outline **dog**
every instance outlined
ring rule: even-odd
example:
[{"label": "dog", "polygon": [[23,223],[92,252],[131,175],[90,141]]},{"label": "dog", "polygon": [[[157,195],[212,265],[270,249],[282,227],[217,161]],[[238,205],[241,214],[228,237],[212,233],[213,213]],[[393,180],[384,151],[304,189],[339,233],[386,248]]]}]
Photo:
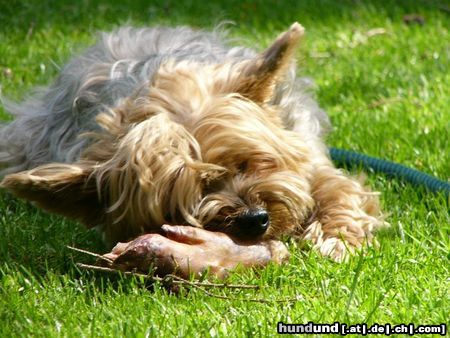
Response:
[{"label": "dog", "polygon": [[[89,227],[98,227],[111,245],[145,234],[180,234],[184,231],[183,237],[201,237],[208,241],[208,234],[220,233],[244,243],[277,241],[287,235],[310,241],[320,253],[341,262],[348,253],[373,241],[373,232],[384,224],[377,193],[372,192],[357,179],[349,176],[333,166],[323,139],[329,127],[329,119],[312,97],[310,80],[296,76],[295,52],[305,30],[300,24],[295,23],[260,54],[241,46],[232,47],[222,33],[196,30],[185,27],[121,28],[111,33],[103,33],[98,43],[70,61],[52,85],[39,91],[23,103],[6,103],[6,108],[16,119],[0,127],[0,166],[5,177],[0,185],[19,197],[32,201],[39,207],[75,219]],[[151,236],[148,241],[158,241],[161,237]],[[171,229],[168,225],[184,225]]]}]

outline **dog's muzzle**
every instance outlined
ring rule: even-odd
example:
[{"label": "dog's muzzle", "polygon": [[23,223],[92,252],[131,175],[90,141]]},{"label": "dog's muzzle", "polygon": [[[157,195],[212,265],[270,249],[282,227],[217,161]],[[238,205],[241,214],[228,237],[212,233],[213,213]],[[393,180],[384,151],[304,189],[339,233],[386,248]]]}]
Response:
[{"label": "dog's muzzle", "polygon": [[269,226],[270,222],[269,214],[266,210],[261,208],[255,209],[250,209],[236,217],[235,222],[235,226],[237,231],[241,235],[248,237],[256,237],[265,233]]}]

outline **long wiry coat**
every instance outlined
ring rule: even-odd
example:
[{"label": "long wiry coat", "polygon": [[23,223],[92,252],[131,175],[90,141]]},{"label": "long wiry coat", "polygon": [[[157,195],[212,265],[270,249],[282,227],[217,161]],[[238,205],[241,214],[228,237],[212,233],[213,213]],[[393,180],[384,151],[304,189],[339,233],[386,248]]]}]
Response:
[{"label": "long wiry coat", "polygon": [[[267,208],[271,214],[272,236],[296,232],[313,241],[322,253],[341,259],[345,245],[358,246],[370,239],[372,230],[380,225],[376,198],[357,182],[345,176],[331,165],[322,137],[328,126],[328,118],[308,93],[310,85],[308,80],[296,77],[293,56],[297,42],[303,31],[300,25],[293,25],[290,30],[282,35],[262,55],[243,47],[230,47],[220,34],[193,30],[189,28],[121,28],[114,32],[102,34],[99,42],[83,54],[72,59],[64,68],[54,84],[41,90],[21,104],[7,103],[7,109],[16,119],[0,127],[0,174],[16,173],[25,170],[31,171],[6,177],[2,185],[20,196],[35,201],[39,206],[78,219],[89,226],[102,225],[110,241],[115,241],[157,228],[166,222],[176,222],[219,229],[224,224],[231,228],[233,217],[247,208],[256,206]],[[144,138],[151,140],[143,150],[137,144]],[[167,150],[173,148],[178,157],[167,157]],[[151,119],[153,124],[146,129],[140,124]],[[218,121],[213,129],[210,121]],[[56,197],[64,201],[52,203]],[[262,128],[253,131],[260,122]]]}]

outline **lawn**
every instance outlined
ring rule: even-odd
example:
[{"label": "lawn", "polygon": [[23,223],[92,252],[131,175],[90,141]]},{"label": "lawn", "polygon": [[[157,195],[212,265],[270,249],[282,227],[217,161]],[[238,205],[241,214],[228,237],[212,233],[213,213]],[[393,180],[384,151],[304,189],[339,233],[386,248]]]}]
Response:
[{"label": "lawn", "polygon": [[[310,250],[301,250],[290,242],[292,256],[289,264],[279,267],[271,266],[263,270],[239,272],[231,275],[229,283],[260,285],[260,290],[211,289],[208,294],[196,288],[178,295],[170,294],[160,285],[147,289],[141,280],[78,270],[76,262],[92,262],[92,258],[68,250],[67,244],[97,252],[104,250],[99,235],[63,218],[46,214],[2,191],[0,197],[0,336],[157,336],[162,337],[185,336],[275,336],[278,322],[297,323],[396,324],[432,325],[449,324],[450,304],[450,222],[448,201],[444,195],[432,195],[425,191],[379,175],[368,173],[369,184],[381,193],[381,200],[392,228],[378,233],[379,249],[353,257],[347,263],[336,264]],[[328,138],[329,144],[402,163],[446,180],[450,178],[450,33],[450,7],[443,1],[306,1],[135,1],[131,2],[88,1],[13,0],[0,2],[0,93],[8,98],[22,99],[34,86],[49,83],[70,55],[93,42],[97,31],[111,29],[125,23],[136,25],[189,25],[209,29],[221,22],[231,19],[230,34],[246,45],[261,49],[295,20],[305,25],[307,35],[299,54],[299,72],[316,80],[317,98],[331,118],[335,128]],[[404,21],[407,14],[418,14],[417,20]],[[9,119],[7,113],[0,108],[0,119]]]}]

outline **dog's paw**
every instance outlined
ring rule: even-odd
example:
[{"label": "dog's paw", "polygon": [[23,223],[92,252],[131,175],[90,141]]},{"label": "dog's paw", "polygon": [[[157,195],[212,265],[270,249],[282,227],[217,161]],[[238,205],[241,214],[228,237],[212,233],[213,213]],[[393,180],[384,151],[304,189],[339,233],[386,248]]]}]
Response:
[{"label": "dog's paw", "polygon": [[353,248],[349,246],[349,244],[340,239],[335,237],[331,237],[324,240],[318,247],[319,252],[324,256],[328,257],[337,262],[343,262],[347,260],[349,255],[353,253]]},{"label": "dog's paw", "polygon": [[312,242],[312,247],[316,250],[323,256],[328,257],[333,260],[337,262],[343,262],[347,260],[351,254],[353,254],[357,246],[357,242],[353,240],[354,246],[348,242],[342,237],[338,237],[334,236],[326,237],[321,222],[315,221],[308,226],[302,236],[302,241],[308,241]]},{"label": "dog's paw", "polygon": [[191,275],[199,276],[207,270],[219,278],[225,278],[229,271],[239,266],[248,267],[264,266],[271,262],[280,264],[287,260],[289,256],[286,246],[279,241],[238,242],[226,234],[187,226],[174,226],[164,225],[162,229],[165,236],[157,234],[149,234],[143,235],[128,243],[118,243],[112,251],[104,256],[112,262],[111,267],[126,271],[137,270],[146,273],[153,269],[157,275],[162,276],[169,274],[175,274],[185,278]]}]

